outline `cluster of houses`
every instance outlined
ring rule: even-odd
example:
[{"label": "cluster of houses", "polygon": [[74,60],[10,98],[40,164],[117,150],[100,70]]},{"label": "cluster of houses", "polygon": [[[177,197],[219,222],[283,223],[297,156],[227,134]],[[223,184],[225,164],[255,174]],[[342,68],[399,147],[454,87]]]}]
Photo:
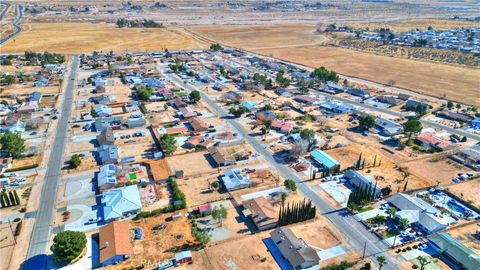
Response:
[{"label": "cluster of houses", "polygon": [[480,52],[480,28],[476,27],[471,27],[468,28],[440,30],[412,31],[396,33],[392,39],[390,39],[380,32],[365,32],[360,35],[361,38],[366,40],[383,41],[387,41],[393,44],[404,46],[413,46],[418,45],[419,40],[424,40],[425,44],[422,45],[433,48],[440,49],[446,49],[457,50],[468,53],[474,53],[478,55]]}]

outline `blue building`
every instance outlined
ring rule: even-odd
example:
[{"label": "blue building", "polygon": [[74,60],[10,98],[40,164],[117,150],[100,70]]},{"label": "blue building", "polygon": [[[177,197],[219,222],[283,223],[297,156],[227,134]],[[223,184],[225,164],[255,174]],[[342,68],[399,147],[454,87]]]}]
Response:
[{"label": "blue building", "polygon": [[104,191],[102,195],[101,202],[103,209],[103,215],[104,221],[114,220],[119,219],[130,216],[136,214],[141,211],[142,207],[140,196],[138,189],[136,185],[133,185]]},{"label": "blue building", "polygon": [[473,119],[469,125],[472,128],[478,130],[476,129],[480,129],[480,117],[476,117],[478,118]]},{"label": "blue building", "polygon": [[340,163],[323,151],[316,149],[312,151],[311,150],[310,154],[314,161],[321,166],[323,172],[324,171],[334,171],[339,169],[340,167]]}]

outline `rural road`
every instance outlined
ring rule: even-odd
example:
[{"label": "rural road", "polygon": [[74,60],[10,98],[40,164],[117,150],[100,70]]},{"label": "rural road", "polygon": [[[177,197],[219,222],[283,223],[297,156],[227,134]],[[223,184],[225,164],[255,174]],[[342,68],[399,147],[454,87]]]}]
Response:
[{"label": "rural road", "polygon": [[[331,207],[329,203],[322,198],[295,173],[282,163],[277,162],[270,151],[265,148],[261,141],[249,135],[245,128],[234,119],[226,117],[225,119],[236,129],[257,152],[264,157],[267,162],[273,167],[277,169],[280,174],[286,179],[291,179],[295,180],[299,191],[312,201],[320,213],[330,220],[336,227],[340,231],[347,237],[351,246],[361,254],[365,245],[365,256],[377,256],[390,248],[386,245],[357,221],[343,209],[338,210]],[[181,79],[175,75],[169,74],[164,74],[168,79],[180,86],[184,86],[188,91],[192,91],[196,90],[200,92],[203,100],[216,111],[219,117],[230,116],[227,112],[217,104],[206,94],[199,90],[194,86],[189,84],[185,85]],[[396,262],[392,260],[389,256],[386,256],[388,263],[382,269],[398,269]]]},{"label": "rural road", "polygon": [[18,13],[16,18],[12,23],[12,25],[15,29],[16,30],[12,33],[0,39],[0,45],[2,45],[9,40],[18,34],[22,31],[21,27],[19,25],[20,22],[23,17],[23,5],[19,4],[17,6],[18,10]]},{"label": "rural road", "polygon": [[72,108],[74,82],[77,72],[79,61],[78,56],[74,56],[71,65],[70,73],[68,78],[63,105],[59,117],[52,149],[50,155],[41,196],[31,237],[26,261],[22,269],[45,269],[47,260],[47,253],[54,216],[58,185],[60,177],[60,172],[63,162],[63,157],[67,134],[69,120]]}]

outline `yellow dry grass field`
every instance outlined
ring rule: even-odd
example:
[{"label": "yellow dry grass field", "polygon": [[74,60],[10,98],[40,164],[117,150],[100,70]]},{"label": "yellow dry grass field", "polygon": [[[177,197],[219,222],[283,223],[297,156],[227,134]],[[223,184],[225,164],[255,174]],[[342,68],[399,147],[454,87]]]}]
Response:
[{"label": "yellow dry grass field", "polygon": [[189,28],[191,30],[210,39],[216,40],[220,42],[250,50],[260,49],[283,48],[287,47],[306,46],[320,44],[326,41],[325,37],[314,33],[316,29],[314,25],[297,24],[291,25],[249,26],[233,26],[235,25],[220,26],[216,25],[212,26],[193,26]]},{"label": "yellow dry grass field", "polygon": [[453,66],[443,64],[388,57],[341,48],[320,46],[329,39],[315,33],[316,26],[310,25],[277,25],[275,26],[228,26],[190,27],[192,31],[206,38],[228,45],[245,49],[256,53],[281,59],[312,67],[324,66],[344,75],[361,78],[380,83],[387,84],[394,82],[396,86],[433,96],[444,97],[462,102],[480,105],[480,95],[479,86],[480,70]]},{"label": "yellow dry grass field", "polygon": [[198,40],[191,36],[173,28],[160,29],[118,28],[111,24],[99,23],[95,24],[91,23],[34,23],[30,25],[23,26],[25,31],[18,36],[1,47],[1,53],[16,53],[28,50],[43,52],[44,51],[53,51],[61,53],[86,53],[94,50],[113,51],[161,50],[166,48],[170,50],[183,49],[197,49],[206,47],[205,43]]},{"label": "yellow dry grass field", "polygon": [[336,71],[341,74],[347,75],[385,84],[394,82],[395,86],[438,97],[443,97],[462,102],[480,105],[480,97],[479,86],[480,70],[426,62],[375,55],[341,48],[313,46],[305,46],[307,47],[268,49],[254,51],[264,55],[267,55],[305,65],[313,67],[323,66]]}]

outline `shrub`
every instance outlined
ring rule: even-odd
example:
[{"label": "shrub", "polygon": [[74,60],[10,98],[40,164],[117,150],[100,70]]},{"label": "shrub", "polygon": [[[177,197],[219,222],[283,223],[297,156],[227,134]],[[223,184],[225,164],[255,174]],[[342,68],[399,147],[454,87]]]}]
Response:
[{"label": "shrub", "polygon": [[402,250],[398,249],[395,251],[397,254],[401,252],[401,251]]},{"label": "shrub", "polygon": [[407,249],[408,251],[412,250],[412,247],[408,246]]},{"label": "shrub", "polygon": [[23,207],[18,211],[22,213],[26,212],[27,208],[26,210],[26,207]]},{"label": "shrub", "polygon": [[15,236],[19,236],[21,232],[23,225],[23,221],[21,221],[17,223],[16,229],[14,234]]},{"label": "shrub", "polygon": [[19,222],[21,219],[22,218],[18,217],[14,219],[13,222]]},{"label": "shrub", "polygon": [[413,245],[413,249],[418,249],[418,245]]},{"label": "shrub", "polygon": [[418,266],[415,264],[413,264],[412,267],[414,269],[418,269]]},{"label": "shrub", "polygon": [[404,248],[403,247],[402,252],[406,252],[407,250],[408,249]]}]

